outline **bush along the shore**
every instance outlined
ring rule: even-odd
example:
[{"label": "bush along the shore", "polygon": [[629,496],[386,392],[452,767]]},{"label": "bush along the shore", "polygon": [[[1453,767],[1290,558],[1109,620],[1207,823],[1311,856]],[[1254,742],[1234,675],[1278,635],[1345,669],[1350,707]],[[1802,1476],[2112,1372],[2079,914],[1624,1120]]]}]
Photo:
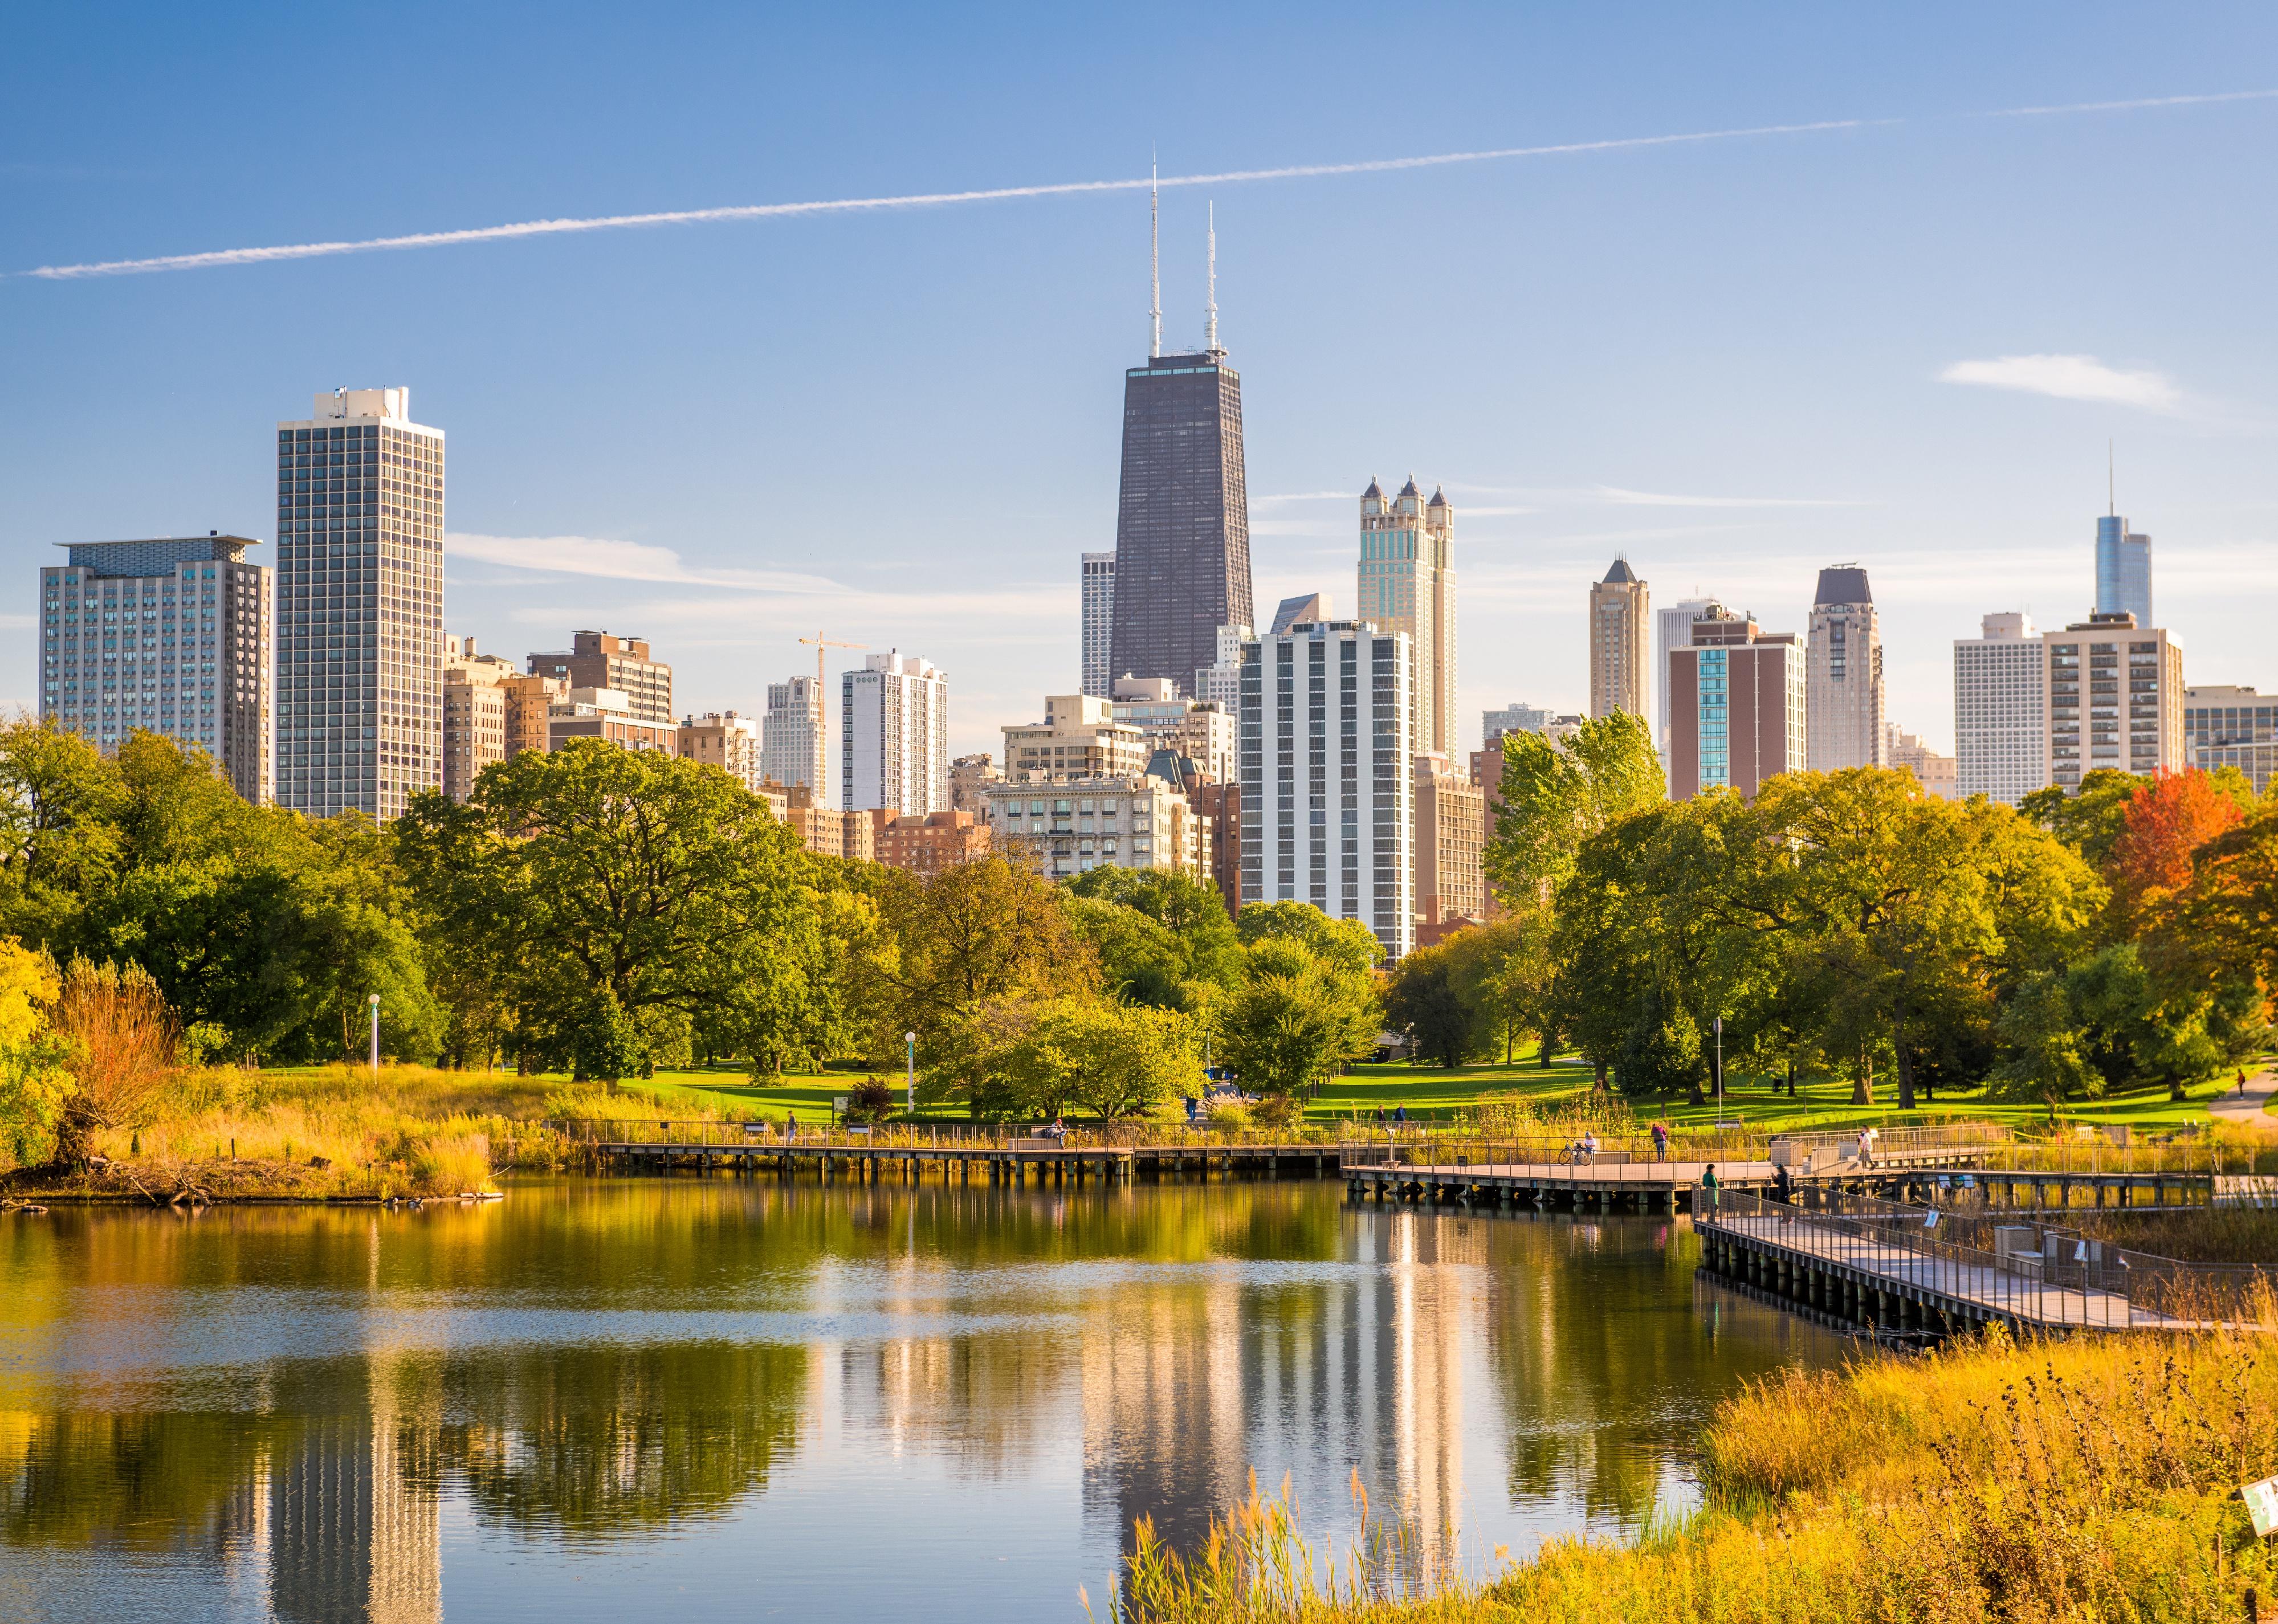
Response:
[{"label": "bush along the shore", "polygon": [[2278,1315],[2266,1289],[2257,1325],[2185,1336],[2128,1335],[2014,1344],[1999,1332],[1922,1356],[1876,1354],[1840,1372],[1790,1372],[1745,1390],[1722,1405],[1701,1442],[1703,1506],[1629,1541],[1562,1538],[1483,1582],[1416,1581],[1411,1540],[1371,1535],[1335,1563],[1318,1565],[1285,1498],[1236,1506],[1200,1552],[1172,1552],[1143,1530],[1105,1612],[1134,1624],[1352,1620],[1823,1624],[1855,1620],[1961,1624],[1969,1621],[2236,1620],[2278,1602],[2278,1561],[2255,1536],[2237,1488],[2278,1470]]}]

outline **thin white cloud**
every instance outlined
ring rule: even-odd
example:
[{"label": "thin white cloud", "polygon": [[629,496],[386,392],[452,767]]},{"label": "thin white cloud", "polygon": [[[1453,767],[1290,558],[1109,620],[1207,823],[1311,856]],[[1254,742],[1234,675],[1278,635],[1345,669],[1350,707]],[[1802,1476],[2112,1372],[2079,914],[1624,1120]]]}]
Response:
[{"label": "thin white cloud", "polygon": [[2278,97],[2278,88],[2176,95],[2043,106],[2030,106],[1996,111],[1978,116],[1991,118],[2023,118],[2136,111],[2182,106],[2227,103]]},{"label": "thin white cloud", "polygon": [[674,550],[646,544],[583,537],[511,538],[455,532],[447,538],[449,556],[521,570],[562,576],[589,576],[627,581],[712,586],[751,591],[796,591],[820,594],[843,594],[851,589],[826,577],[777,571],[690,568]]},{"label": "thin white cloud", "polygon": [[2121,370],[2087,355],[2037,354],[1956,362],[1938,373],[1939,381],[2040,394],[2064,400],[2118,405],[2161,413],[2176,413],[2183,405],[2182,393],[2163,374],[2151,370]]},{"label": "thin white cloud", "polygon": [[[1473,494],[1525,498],[1547,507],[1594,506],[1599,505],[1718,508],[1823,508],[1862,507],[1871,505],[1862,499],[1694,495],[1640,491],[1602,484],[1567,487],[1510,487],[1450,483],[1447,488],[1459,495]],[[1502,507],[1459,506],[1459,515],[1521,514],[1541,511],[1541,507]]]},{"label": "thin white cloud", "polygon": [[1830,499],[1696,495],[1645,492],[1601,485],[1594,488],[1596,498],[1612,505],[1712,508],[1816,508],[1861,507],[1867,503],[1849,499]]},{"label": "thin white cloud", "polygon": [[205,269],[383,251],[458,246],[474,242],[671,225],[694,225],[813,215],[871,212],[1077,194],[1396,172],[1483,162],[1715,142],[1756,137],[1853,130],[1898,120],[1846,119],[1581,141],[1334,164],[1296,165],[1184,175],[1081,181],[956,191],[529,221],[484,227],[346,240],[244,248],[131,259],[38,267],[15,275],[50,280]]}]

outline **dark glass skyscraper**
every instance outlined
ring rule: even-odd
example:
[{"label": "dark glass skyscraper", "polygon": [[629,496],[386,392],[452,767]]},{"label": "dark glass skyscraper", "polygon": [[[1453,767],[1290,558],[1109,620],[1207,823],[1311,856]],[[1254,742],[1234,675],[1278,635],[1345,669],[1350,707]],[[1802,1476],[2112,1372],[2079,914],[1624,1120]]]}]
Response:
[{"label": "dark glass skyscraper", "polygon": [[1219,348],[1198,354],[1160,355],[1127,371],[1110,677],[1169,678],[1181,693],[1192,694],[1196,669],[1214,665],[1218,627],[1253,624],[1240,379]]}]

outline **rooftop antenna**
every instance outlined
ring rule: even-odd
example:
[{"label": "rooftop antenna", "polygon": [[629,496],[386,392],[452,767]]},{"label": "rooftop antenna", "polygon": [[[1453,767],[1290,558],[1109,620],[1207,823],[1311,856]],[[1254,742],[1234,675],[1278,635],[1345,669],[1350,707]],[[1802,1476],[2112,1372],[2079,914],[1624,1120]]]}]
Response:
[{"label": "rooftop antenna", "polygon": [[1215,299],[1215,238],[1213,202],[1208,205],[1208,301],[1206,309],[1205,352],[1214,354],[1218,352],[1218,313]]},{"label": "rooftop antenna", "polygon": [[1158,176],[1156,160],[1150,152],[1150,360],[1159,358],[1161,352],[1161,316],[1159,294],[1159,244]]}]

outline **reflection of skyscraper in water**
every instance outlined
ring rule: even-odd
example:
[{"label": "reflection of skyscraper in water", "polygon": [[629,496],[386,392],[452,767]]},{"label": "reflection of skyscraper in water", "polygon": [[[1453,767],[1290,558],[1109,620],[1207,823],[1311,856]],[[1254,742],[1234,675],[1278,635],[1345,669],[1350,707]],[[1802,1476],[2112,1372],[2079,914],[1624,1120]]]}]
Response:
[{"label": "reflection of skyscraper in water", "polygon": [[432,1475],[415,1458],[424,1438],[432,1441],[432,1427],[415,1427],[409,1415],[399,1415],[387,1374],[375,1360],[370,1404],[363,1414],[311,1418],[297,1438],[284,1445],[270,1475],[271,1608],[281,1624],[440,1624],[440,1506]]},{"label": "reflection of skyscraper in water", "polygon": [[1221,1515],[1246,1494],[1251,1468],[1269,1497],[1287,1473],[1317,1536],[1342,1525],[1350,1475],[1357,1469],[1378,1521],[1405,1520],[1418,1535],[1409,1550],[1418,1567],[1451,1563],[1460,1525],[1464,1350],[1474,1299],[1467,1271],[1447,1266],[1478,1261],[1464,1220],[1404,1214],[1344,1218],[1363,1230],[1355,1262],[1321,1264],[1281,1285],[1239,1286],[1208,1270],[1121,1288],[1087,1324],[1084,1334],[1085,1508],[1093,1520],[1112,1517],[1115,1537],[1128,1544],[1133,1522],[1144,1514],[1175,1547],[1196,1549],[1213,1515]]},{"label": "reflection of skyscraper in water", "polygon": [[1399,1514],[1408,1520],[1418,1538],[1418,1555],[1436,1567],[1453,1566],[1460,1526],[1463,1461],[1463,1353],[1469,1290],[1464,1273],[1450,1265],[1483,1261],[1472,1223],[1426,1214],[1396,1211],[1382,1217],[1386,1268],[1377,1277],[1386,1308],[1377,1318],[1380,1359],[1388,1378],[1378,1399],[1378,1449],[1374,1473],[1364,1463],[1362,1479],[1397,1490]]}]

